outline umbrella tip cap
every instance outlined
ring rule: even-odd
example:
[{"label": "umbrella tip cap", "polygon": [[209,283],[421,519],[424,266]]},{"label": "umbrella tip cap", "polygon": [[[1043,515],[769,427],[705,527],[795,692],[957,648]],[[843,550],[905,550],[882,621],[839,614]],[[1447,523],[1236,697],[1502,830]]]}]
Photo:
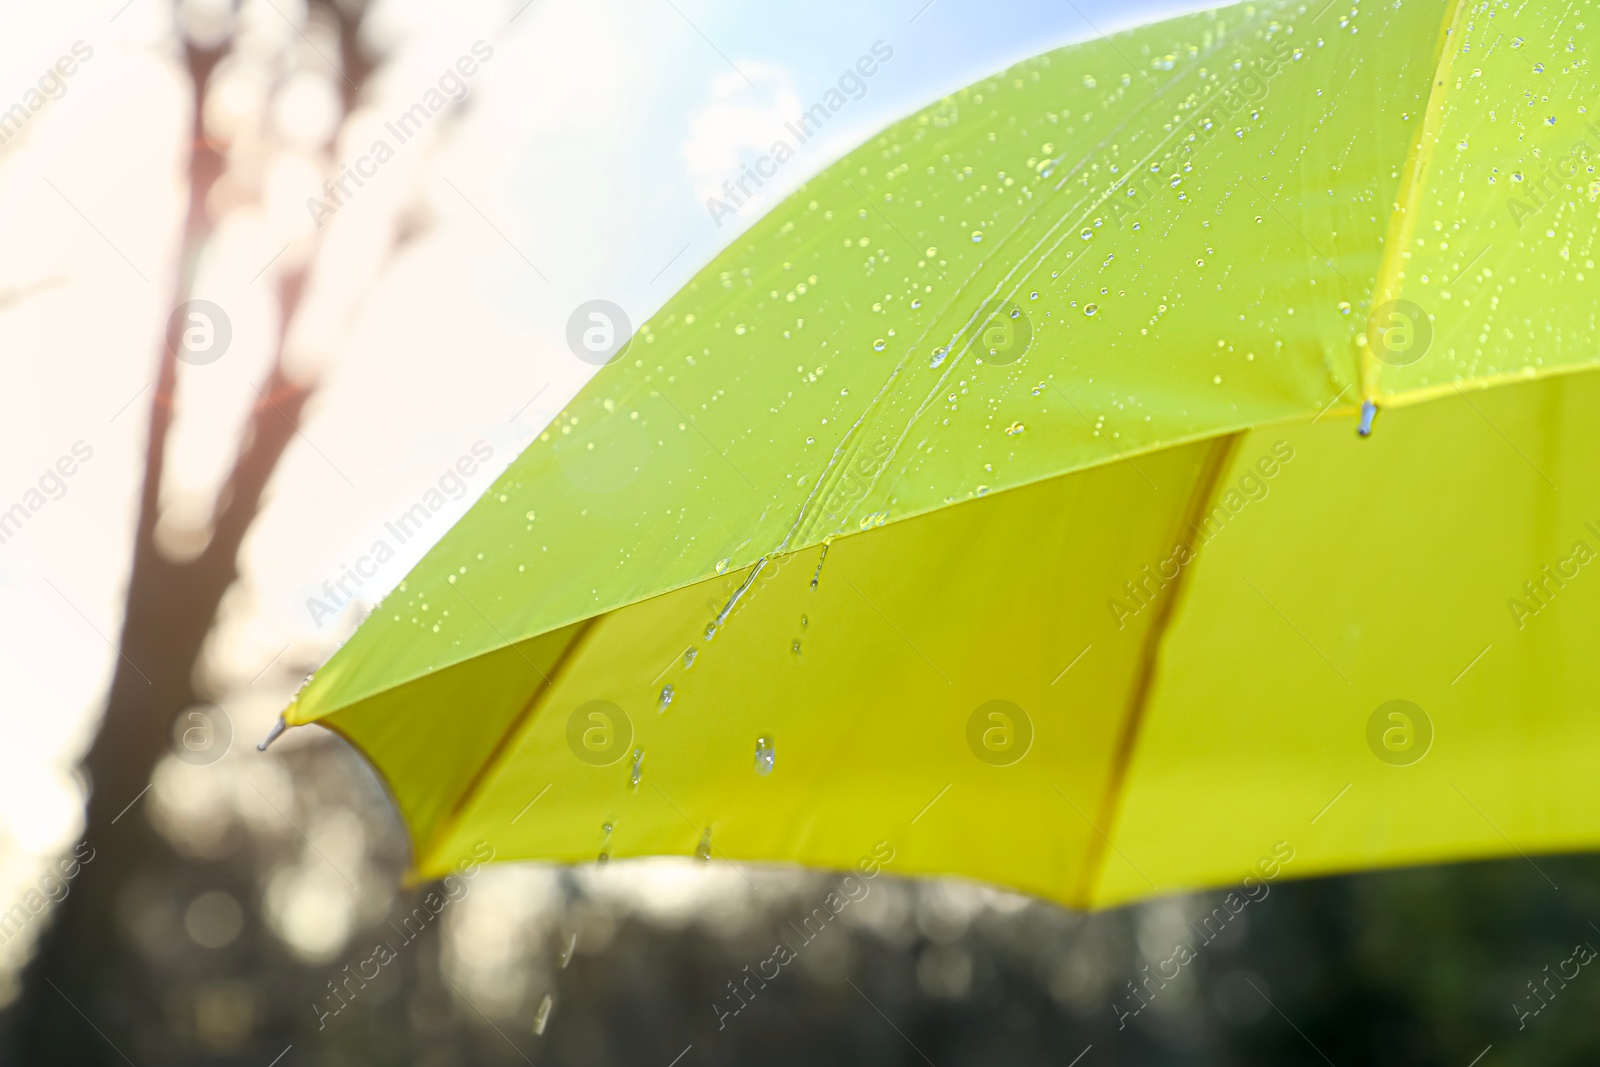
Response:
[{"label": "umbrella tip cap", "polygon": [[1378,410],[1375,402],[1368,400],[1362,403],[1360,422],[1358,428],[1358,435],[1362,437],[1370,436]]},{"label": "umbrella tip cap", "polygon": [[281,716],[274,725],[266,738],[256,746],[258,751],[265,752],[268,748],[286,729],[286,723]]}]

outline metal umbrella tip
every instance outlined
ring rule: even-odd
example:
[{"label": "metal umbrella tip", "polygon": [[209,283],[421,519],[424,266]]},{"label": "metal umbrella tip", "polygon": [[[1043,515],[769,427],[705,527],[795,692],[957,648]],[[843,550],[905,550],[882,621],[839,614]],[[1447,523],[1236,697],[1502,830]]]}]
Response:
[{"label": "metal umbrella tip", "polygon": [[284,720],[281,716],[274,725],[266,738],[256,746],[258,751],[265,752],[270,745],[286,730],[286,724]]},{"label": "metal umbrella tip", "polygon": [[1358,428],[1358,435],[1365,438],[1371,434],[1378,409],[1374,401],[1368,400],[1363,402],[1360,422]]}]

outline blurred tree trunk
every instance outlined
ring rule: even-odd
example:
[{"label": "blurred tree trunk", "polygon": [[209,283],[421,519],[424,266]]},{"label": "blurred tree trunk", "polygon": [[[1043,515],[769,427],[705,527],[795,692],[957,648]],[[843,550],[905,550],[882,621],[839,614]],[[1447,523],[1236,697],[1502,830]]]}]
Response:
[{"label": "blurred tree trunk", "polygon": [[[137,1063],[144,1036],[167,1030],[168,990],[152,978],[119,921],[119,894],[143,871],[173,870],[191,862],[178,856],[144,816],[145,794],[159,760],[170,750],[177,713],[203,697],[194,688],[195,669],[225,593],[238,577],[237,552],[260,507],[262,494],[296,428],[311,387],[290,381],[283,371],[283,344],[304,286],[309,258],[280,276],[278,357],[242,432],[234,463],[213,506],[211,538],[196,558],[177,562],[162,553],[155,537],[168,439],[177,400],[178,368],[170,337],[162,338],[120,648],[103,720],[83,764],[89,788],[84,839],[94,852],[55,911],[23,978],[23,992],[9,1012],[11,1061],[29,1065]],[[203,107],[210,78],[232,45],[226,40],[210,46],[183,45],[192,87],[192,156],[174,305],[188,299],[200,257],[213,229],[206,200],[227,165],[220,148],[205,135]],[[345,111],[348,115],[357,83],[370,69],[355,45],[360,5],[343,3],[322,9],[338,23],[346,80]]]}]

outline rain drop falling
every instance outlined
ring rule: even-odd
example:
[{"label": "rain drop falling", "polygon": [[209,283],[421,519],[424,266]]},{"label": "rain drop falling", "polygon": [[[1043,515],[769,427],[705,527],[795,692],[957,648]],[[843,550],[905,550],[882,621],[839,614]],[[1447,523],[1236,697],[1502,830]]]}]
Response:
[{"label": "rain drop falling", "polygon": [[797,638],[792,641],[791,650],[792,654],[798,656],[801,652],[801,640]]},{"label": "rain drop falling", "polygon": [[547,993],[541,1001],[536,1011],[533,1022],[533,1034],[542,1035],[545,1031],[553,1006],[553,996]]},{"label": "rain drop falling", "polygon": [[696,857],[703,862],[711,859],[712,849],[712,828],[708,825],[703,831],[695,850]]},{"label": "rain drop falling", "polygon": [[817,589],[820,577],[829,547],[827,543],[823,543],[818,565],[810,581],[810,588],[813,590]]},{"label": "rain drop falling", "polygon": [[660,692],[658,704],[658,714],[665,712],[672,701],[674,696],[674,686],[669,683],[664,685]]},{"label": "rain drop falling", "polygon": [[565,969],[570,963],[573,957],[578,937],[576,931],[569,934],[565,947],[564,947],[558,956],[558,964],[561,969]]},{"label": "rain drop falling", "polygon": [[773,768],[775,757],[775,750],[772,738],[766,735],[757,738],[755,752],[754,769],[757,774],[764,777],[770,774]]},{"label": "rain drop falling", "polygon": [[683,653],[683,662],[685,669],[691,668],[697,655],[698,651],[697,647],[691,646]]},{"label": "rain drop falling", "polygon": [[630,773],[630,787],[636,791],[642,779],[642,762],[645,752],[641,749],[634,749],[632,756],[632,767]]}]

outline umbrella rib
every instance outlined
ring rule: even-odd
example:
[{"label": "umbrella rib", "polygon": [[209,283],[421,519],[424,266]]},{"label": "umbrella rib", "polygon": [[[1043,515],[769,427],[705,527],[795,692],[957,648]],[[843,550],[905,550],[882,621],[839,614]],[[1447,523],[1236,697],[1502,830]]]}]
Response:
[{"label": "umbrella rib", "polygon": [[1117,852],[1150,886],[1153,891],[1160,892],[1159,887],[1113,842],[1105,832],[1078,807],[1056,783],[1051,781],[1052,788],[1095,830],[1108,846]]},{"label": "umbrella rib", "polygon": [[[1138,669],[1097,814],[1099,822],[1091,821],[1099,833],[1099,824],[1106,824],[1114,833],[1117,802],[1124,785],[1153,685],[1157,658],[1172,617],[1173,608],[1187,586],[1187,577],[1195,568],[1183,568],[1166,597],[1157,605],[1141,651]],[[1179,529],[1182,545],[1194,552],[1198,518],[1206,513],[1244,435],[1240,432],[1214,438],[1189,498]],[[1081,903],[1087,904],[1100,881],[1106,860],[1106,845],[1113,845],[1108,834],[1100,831],[1104,845],[1091,838],[1086,849],[1077,895]]]},{"label": "umbrella rib", "polygon": [[516,644],[510,645],[540,676],[544,684],[535,686],[527,701],[511,721],[502,735],[446,814],[442,817],[428,840],[426,849],[417,848],[414,861],[420,869],[422,855],[431,856],[503,760],[544,694],[554,689],[555,681],[583,645],[594,628],[596,617],[582,622],[547,674],[532,663]]},{"label": "umbrella rib", "polygon": [[[1433,143],[1440,124],[1454,50],[1460,48],[1459,21],[1470,6],[1449,0],[1440,29],[1436,50],[1429,97],[1420,122],[1408,148],[1393,212],[1385,235],[1370,304],[1375,308],[1395,298],[1400,288],[1403,251],[1410,246],[1417,207],[1424,191],[1420,177],[1431,161]],[[1357,366],[1361,402],[1373,402],[1377,396],[1378,357],[1373,345],[1367,344],[1358,351]]]}]

